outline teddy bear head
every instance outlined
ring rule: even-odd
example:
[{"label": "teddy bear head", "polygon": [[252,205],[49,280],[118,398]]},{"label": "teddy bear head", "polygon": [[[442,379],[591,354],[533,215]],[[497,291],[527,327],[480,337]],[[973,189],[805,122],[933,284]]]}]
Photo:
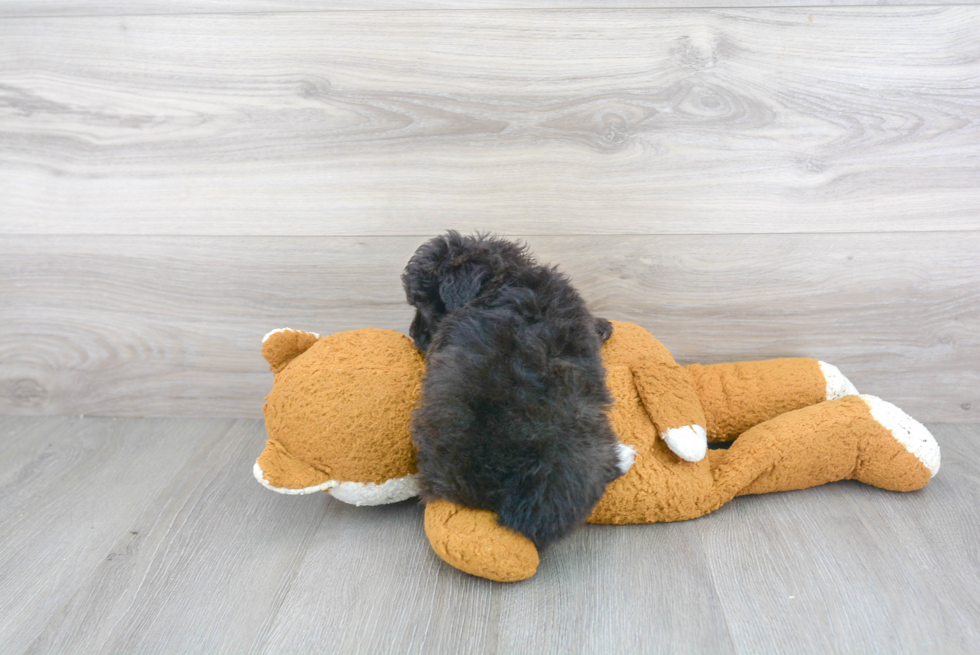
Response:
[{"label": "teddy bear head", "polygon": [[262,352],[276,376],[264,408],[268,441],[253,470],[257,480],[269,489],[286,494],[306,494],[324,490],[341,501],[359,505],[375,505],[396,502],[418,495],[417,467],[410,432],[411,413],[420,395],[425,362],[410,339],[394,331],[368,328],[343,332],[320,338],[318,334],[289,330],[276,330],[265,337]]}]

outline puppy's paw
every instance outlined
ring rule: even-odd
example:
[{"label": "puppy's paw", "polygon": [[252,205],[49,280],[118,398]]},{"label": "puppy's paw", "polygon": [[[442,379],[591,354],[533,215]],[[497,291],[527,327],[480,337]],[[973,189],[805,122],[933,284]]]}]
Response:
[{"label": "puppy's paw", "polygon": [[636,455],[636,449],[632,446],[621,443],[617,444],[617,452],[618,458],[617,467],[621,475],[626,474],[634,464]]},{"label": "puppy's paw", "polygon": [[677,456],[686,461],[693,462],[701,461],[705,457],[707,450],[707,440],[705,427],[694,424],[665,430],[662,435],[667,445]]}]

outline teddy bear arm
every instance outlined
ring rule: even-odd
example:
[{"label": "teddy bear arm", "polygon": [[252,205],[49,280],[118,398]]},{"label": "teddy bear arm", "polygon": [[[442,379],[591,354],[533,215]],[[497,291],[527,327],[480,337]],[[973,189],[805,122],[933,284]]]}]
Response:
[{"label": "teddy bear arm", "polygon": [[698,396],[687,373],[674,362],[649,360],[632,366],[634,383],[647,414],[671,450],[682,459],[693,462],[702,460],[707,452],[706,421]]},{"label": "teddy bear arm", "polygon": [[523,535],[500,525],[495,514],[489,511],[472,509],[446,500],[435,500],[426,505],[424,523],[426,535],[435,553],[448,564],[469,574],[501,582],[511,582],[527,579],[535,574],[539,561],[538,551],[533,542]]}]

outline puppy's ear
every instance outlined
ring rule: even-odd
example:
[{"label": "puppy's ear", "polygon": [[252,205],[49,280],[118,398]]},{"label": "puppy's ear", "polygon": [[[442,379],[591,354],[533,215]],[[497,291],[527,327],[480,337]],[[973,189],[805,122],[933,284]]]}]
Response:
[{"label": "puppy's ear", "polygon": [[595,320],[596,331],[602,343],[604,343],[612,336],[613,330],[613,326],[609,320],[597,317]]},{"label": "puppy's ear", "polygon": [[430,327],[431,321],[431,312],[427,309],[418,309],[410,327],[409,335],[413,340],[418,350],[422,352],[426,352],[431,342],[432,336],[432,332]]},{"label": "puppy's ear", "polygon": [[402,281],[408,303],[414,306],[437,301],[437,287],[441,268],[449,255],[450,249],[447,237],[436,237],[418,247],[408,263],[402,275]]},{"label": "puppy's ear", "polygon": [[467,262],[446,272],[440,281],[439,288],[439,295],[449,313],[456,311],[479,294],[485,281],[488,276],[488,272],[485,267],[473,262]]}]

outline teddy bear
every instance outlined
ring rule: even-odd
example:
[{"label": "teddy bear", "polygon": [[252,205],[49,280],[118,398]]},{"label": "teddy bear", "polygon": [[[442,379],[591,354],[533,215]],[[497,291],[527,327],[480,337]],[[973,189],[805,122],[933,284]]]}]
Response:
[{"label": "teddy bear", "polygon": [[[811,358],[789,358],[720,364],[679,366],[668,351],[651,333],[636,324],[613,321],[613,333],[601,350],[608,386],[615,401],[607,415],[620,442],[622,476],[612,482],[586,521],[597,524],[630,524],[687,520],[713,512],[737,496],[806,488],[850,478],[887,490],[907,492],[923,488],[940,468],[940,448],[929,431],[899,408],[872,395],[860,395],[838,368]],[[252,471],[265,488],[284,494],[326,492],[338,500],[356,505],[375,505],[403,501],[420,493],[410,429],[411,412],[419,401],[426,361],[408,337],[391,330],[365,328],[325,336],[286,328],[265,336],[262,351],[275,376],[264,409],[268,440]],[[425,504],[424,531],[436,555],[459,570],[492,580],[511,582],[533,577],[541,561],[535,545],[524,536],[498,524],[493,513],[438,500]],[[729,447],[708,448],[708,442]]]}]

